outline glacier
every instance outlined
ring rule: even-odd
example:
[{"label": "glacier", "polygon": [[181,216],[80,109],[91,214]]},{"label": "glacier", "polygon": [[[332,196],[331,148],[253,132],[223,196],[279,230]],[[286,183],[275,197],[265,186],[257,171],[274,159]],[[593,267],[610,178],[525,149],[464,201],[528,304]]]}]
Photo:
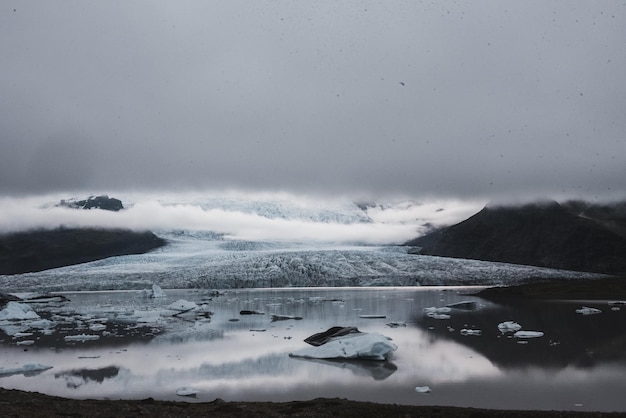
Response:
[{"label": "glacier", "polygon": [[499,263],[410,254],[410,248],[398,244],[438,226],[460,221],[481,206],[450,201],[422,203],[410,200],[356,203],[348,199],[322,200],[290,195],[226,194],[206,195],[119,195],[128,209],[113,213],[106,211],[83,211],[58,207],[50,203],[30,206],[11,213],[11,224],[33,227],[68,225],[74,226],[126,227],[136,229],[150,229],[169,242],[167,246],[146,254],[117,257],[35,273],[0,277],[0,285],[6,292],[136,289],[152,289],[154,285],[164,288],[207,288],[211,289],[285,287],[356,286],[493,285],[507,285],[532,279],[577,278],[596,276],[591,274]]}]

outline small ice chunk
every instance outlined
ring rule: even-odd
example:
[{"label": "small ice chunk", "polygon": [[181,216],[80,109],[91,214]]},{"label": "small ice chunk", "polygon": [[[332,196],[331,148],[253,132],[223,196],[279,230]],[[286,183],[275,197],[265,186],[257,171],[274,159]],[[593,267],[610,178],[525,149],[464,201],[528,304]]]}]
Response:
[{"label": "small ice chunk", "polygon": [[81,342],[93,340],[97,340],[101,337],[99,335],[83,334],[80,334],[76,335],[69,335],[64,337],[64,340],[69,341],[81,341]]},{"label": "small ice chunk", "polygon": [[186,311],[193,310],[198,308],[198,305],[195,303],[184,299],[180,299],[167,306],[167,309],[178,311]]},{"label": "small ice chunk", "polygon": [[521,330],[522,326],[520,324],[513,321],[506,321],[499,324],[498,323],[498,328],[502,334],[504,334],[510,332],[515,332]]},{"label": "small ice chunk", "polygon": [[368,314],[364,315],[359,315],[359,318],[366,319],[382,319],[386,318],[386,315],[376,314]]},{"label": "small ice chunk", "polygon": [[539,331],[525,331],[521,330],[516,332],[515,331],[514,337],[519,338],[535,338],[544,336],[544,333]]},{"label": "small ice chunk", "polygon": [[431,391],[430,387],[428,386],[418,386],[414,388],[417,393],[430,393]]},{"label": "small ice chunk", "polygon": [[461,335],[468,336],[481,336],[482,332],[481,330],[475,329],[462,329],[460,332]]},{"label": "small ice chunk", "polygon": [[22,346],[26,346],[34,344],[36,342],[33,340],[21,340],[23,341],[19,341],[15,344]]},{"label": "small ice chunk", "polygon": [[598,314],[602,312],[600,309],[588,307],[583,306],[581,309],[577,309],[576,312],[577,313],[584,315]]},{"label": "small ice chunk", "polygon": [[23,320],[40,319],[40,317],[29,305],[22,303],[11,301],[7,303],[4,309],[0,310],[0,320]]},{"label": "small ice chunk", "polygon": [[176,390],[176,395],[180,396],[189,397],[195,397],[199,392],[199,391],[191,387],[181,387]]},{"label": "small ice chunk", "polygon": [[89,326],[89,328],[90,330],[95,332],[102,331],[106,329],[106,325],[102,324],[96,323]]}]

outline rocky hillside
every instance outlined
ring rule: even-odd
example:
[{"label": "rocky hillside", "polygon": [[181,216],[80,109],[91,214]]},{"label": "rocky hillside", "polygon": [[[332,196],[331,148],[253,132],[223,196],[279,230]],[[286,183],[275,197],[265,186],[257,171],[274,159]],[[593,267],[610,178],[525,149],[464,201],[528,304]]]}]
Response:
[{"label": "rocky hillside", "polygon": [[128,230],[110,229],[104,230],[98,229],[60,228],[53,230],[41,230],[22,232],[5,235],[0,235],[0,274],[15,274],[38,271],[87,262],[114,256],[144,253],[164,245],[165,241],[151,232],[136,232]]},{"label": "rocky hillside", "polygon": [[[547,202],[513,207],[485,207],[480,212],[460,223],[431,233],[411,241],[407,245],[420,247],[419,254],[504,262],[580,271],[607,273],[626,273],[626,238],[620,234],[621,219],[612,220],[607,211],[589,210],[588,206],[572,203],[561,205],[556,202]],[[604,217],[597,219],[590,217],[595,213],[601,213]]]}]

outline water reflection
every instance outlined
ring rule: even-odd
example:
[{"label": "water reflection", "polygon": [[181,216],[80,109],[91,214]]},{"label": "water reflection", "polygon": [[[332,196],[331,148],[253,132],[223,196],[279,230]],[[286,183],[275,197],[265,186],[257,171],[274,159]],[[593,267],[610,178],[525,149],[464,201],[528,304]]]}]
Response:
[{"label": "water reflection", "polygon": [[[242,290],[214,296],[202,291],[166,291],[166,300],[142,299],[136,292],[70,293],[71,302],[47,315],[67,318],[47,332],[12,323],[36,342],[27,348],[17,345],[20,338],[7,334],[0,336],[0,368],[6,369],[37,361],[54,367],[31,378],[22,374],[0,376],[0,386],[78,398],[147,398],[207,401],[215,399],[284,401],[320,397],[338,397],[388,403],[458,405],[478,407],[601,410],[626,411],[626,346],[623,331],[626,310],[614,311],[607,305],[589,305],[603,310],[601,314],[584,316],[575,312],[583,303],[549,303],[499,304],[467,295],[468,289],[385,288],[381,289],[296,289]],[[376,332],[390,337],[398,348],[387,362],[308,360],[289,357],[289,353],[306,347],[305,338],[334,326],[355,327],[364,332]],[[105,318],[125,318],[121,321],[100,321],[113,336],[86,343],[69,343],[61,336],[73,330],[79,320],[87,330],[91,320]],[[179,299],[208,304],[212,315],[191,321],[159,313],[164,307]],[[497,324],[510,320],[520,323],[524,330],[543,331],[545,336],[524,341],[500,333]],[[450,307],[447,320],[429,317],[423,308],[439,308],[461,302],[470,302]],[[175,389],[186,386],[198,391],[197,399],[177,398]],[[431,386],[432,392],[425,396],[415,393],[416,386]],[[462,335],[462,329],[481,330],[481,336]],[[241,311],[256,311],[264,314],[241,315]],[[272,315],[278,315],[285,319],[272,322]]]},{"label": "water reflection", "polygon": [[294,357],[294,359],[318,364],[326,366],[333,366],[342,369],[349,370],[354,374],[358,376],[370,377],[376,380],[384,380],[390,377],[398,368],[393,362],[387,361],[382,361],[384,362],[369,360],[352,361],[333,359],[327,360],[300,358]]},{"label": "water reflection", "polygon": [[[611,310],[607,302],[585,302],[600,308],[604,313],[596,315],[581,315],[575,311],[581,306],[581,302],[561,302],[527,301],[524,303],[500,304],[484,302],[481,309],[469,311],[459,311],[452,309],[449,320],[441,321],[421,313],[415,319],[415,323],[430,334],[442,339],[452,340],[472,348],[501,368],[518,368],[539,367],[556,370],[571,366],[590,368],[605,362],[626,362],[626,336],[623,332],[626,320],[625,310]],[[511,333],[502,333],[498,328],[498,324],[505,321],[514,321],[522,325],[523,330],[541,331],[544,335],[538,338],[517,338]],[[481,337],[477,338],[469,333],[464,334],[461,330],[481,330]]]},{"label": "water reflection", "polygon": [[54,377],[57,379],[64,379],[68,388],[75,389],[89,382],[103,383],[106,379],[110,379],[118,376],[121,368],[114,366],[101,367],[103,368],[93,369],[84,368],[82,369],[77,369],[59,373],[55,373]]}]

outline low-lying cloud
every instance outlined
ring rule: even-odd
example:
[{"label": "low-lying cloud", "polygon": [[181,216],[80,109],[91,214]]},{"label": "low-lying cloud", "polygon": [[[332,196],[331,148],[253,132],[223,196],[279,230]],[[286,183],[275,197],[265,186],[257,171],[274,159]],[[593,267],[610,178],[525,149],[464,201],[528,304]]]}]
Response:
[{"label": "low-lying cloud", "polygon": [[[80,210],[48,204],[44,205],[37,198],[0,198],[0,232],[12,232],[42,228],[73,227],[118,228],[159,231],[209,231],[224,235],[228,239],[259,241],[318,242],[376,244],[397,244],[418,236],[433,226],[445,225],[460,221],[480,208],[480,203],[474,202],[448,201],[421,203],[408,201],[371,204],[364,209],[347,200],[328,202],[329,208],[317,202],[313,205],[306,198],[294,196],[279,196],[273,202],[271,196],[265,196],[263,201],[246,200],[242,197],[231,197],[224,203],[218,198],[193,198],[170,195],[166,201],[134,196],[135,201],[122,211],[116,212],[95,209],[89,210]],[[260,214],[269,201],[272,205],[272,215]],[[276,212],[274,206],[283,208],[283,212]],[[232,205],[246,209],[232,209]],[[255,210],[255,204],[262,210]]]}]

